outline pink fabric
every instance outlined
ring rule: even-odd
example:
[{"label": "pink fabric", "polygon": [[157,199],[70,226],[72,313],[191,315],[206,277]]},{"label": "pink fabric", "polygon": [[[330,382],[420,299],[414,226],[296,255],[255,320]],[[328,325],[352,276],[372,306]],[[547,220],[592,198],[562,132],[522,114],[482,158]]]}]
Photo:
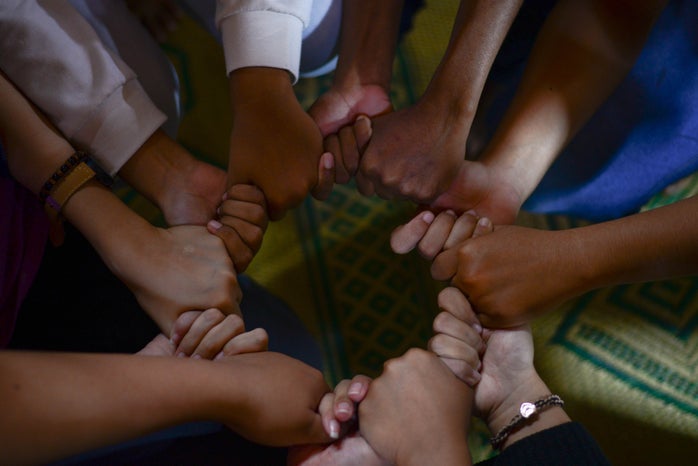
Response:
[{"label": "pink fabric", "polygon": [[38,271],[48,236],[49,222],[36,196],[7,176],[0,176],[0,242],[0,348],[7,346],[11,338],[19,308],[29,289]]}]

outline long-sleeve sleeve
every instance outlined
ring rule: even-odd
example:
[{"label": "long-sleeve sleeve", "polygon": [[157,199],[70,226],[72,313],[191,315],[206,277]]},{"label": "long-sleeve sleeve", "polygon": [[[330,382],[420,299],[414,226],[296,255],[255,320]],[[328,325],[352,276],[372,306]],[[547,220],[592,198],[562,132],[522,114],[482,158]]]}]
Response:
[{"label": "long-sleeve sleeve", "polygon": [[312,6],[312,0],[217,0],[216,23],[221,33],[227,73],[240,68],[254,66],[270,67],[288,70],[294,80],[298,80],[303,29],[308,25]]},{"label": "long-sleeve sleeve", "polygon": [[0,67],[23,93],[46,114],[67,139],[76,146],[91,152],[97,162],[113,176],[155,130],[162,125],[166,117],[151,101],[128,66],[106,48],[90,25],[66,0],[56,0],[49,2],[38,2],[34,0],[4,0],[0,4]]}]

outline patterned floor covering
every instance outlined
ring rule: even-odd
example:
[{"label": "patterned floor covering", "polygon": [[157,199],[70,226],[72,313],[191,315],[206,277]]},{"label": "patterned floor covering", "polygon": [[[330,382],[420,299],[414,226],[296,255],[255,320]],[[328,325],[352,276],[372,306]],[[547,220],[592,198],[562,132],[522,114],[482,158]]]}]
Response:
[{"label": "patterned floor covering", "polygon": [[[615,465],[689,464],[698,451],[698,278],[688,278],[599,290],[572,301],[555,312],[534,322],[537,367],[553,390],[565,398],[569,414],[589,427]],[[399,257],[389,252],[389,231],[409,217],[413,206],[360,196],[353,185],[337,186],[326,203],[309,199],[279,222],[271,224],[260,253],[248,273],[293,307],[316,336],[324,349],[327,379],[332,383],[358,372],[377,376],[385,360],[401,354],[411,346],[423,346],[429,337],[438,285],[429,278],[427,264],[414,254]],[[227,156],[230,120],[221,52],[217,43],[194,23],[186,19],[164,47],[180,74],[185,115],[178,139],[197,156],[223,167]],[[456,3],[452,1],[428,3],[402,47],[395,68],[393,99],[397,107],[408,105],[424,88],[448,37]],[[519,223],[540,228],[567,228],[579,224],[572,219],[523,214]],[[301,81],[297,86],[298,96],[306,106],[329,84],[328,77]],[[648,203],[647,209],[698,192],[698,179],[690,179],[672,193],[664,193]],[[484,427],[477,422],[470,440],[475,460],[492,454]],[[155,221],[159,218],[153,208],[133,193],[122,192],[127,202]]]}]

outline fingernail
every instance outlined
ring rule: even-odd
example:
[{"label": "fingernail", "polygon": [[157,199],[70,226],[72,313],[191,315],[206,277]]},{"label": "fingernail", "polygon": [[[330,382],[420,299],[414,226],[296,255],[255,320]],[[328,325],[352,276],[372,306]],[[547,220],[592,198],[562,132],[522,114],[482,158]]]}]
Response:
[{"label": "fingernail", "polygon": [[362,384],[358,383],[353,383],[350,387],[348,391],[349,396],[350,395],[360,395],[363,389],[363,388]]},{"label": "fingernail", "polygon": [[484,227],[489,228],[491,224],[491,222],[487,217],[483,217],[479,219],[478,224],[480,226]]},{"label": "fingernail", "polygon": [[482,334],[483,328],[482,330],[482,326],[478,323],[474,323],[476,324],[473,324],[473,328],[478,334]]},{"label": "fingernail", "polygon": [[214,357],[214,361],[217,361],[223,358],[224,357],[224,353],[221,351]]},{"label": "fingernail", "polygon": [[339,437],[339,424],[336,420],[332,419],[329,423],[330,432],[329,433],[330,437],[334,439],[338,439]]},{"label": "fingernail", "polygon": [[222,200],[224,200],[225,201],[228,197],[228,192],[226,192],[228,191],[224,192],[222,196]]},{"label": "fingernail", "polygon": [[338,404],[337,408],[337,412],[338,414],[342,414],[349,415],[352,411],[352,407],[349,403],[343,402],[342,402]]},{"label": "fingernail", "polygon": [[187,356],[184,352],[178,352],[176,356],[179,358],[183,358]]},{"label": "fingernail", "polygon": [[422,214],[422,219],[425,223],[430,224],[432,223],[435,217],[432,211],[427,211]]},{"label": "fingernail", "polygon": [[323,167],[328,170],[334,168],[334,158],[331,153],[327,152],[323,154]]},{"label": "fingernail", "polygon": [[464,213],[466,214],[477,217],[476,211],[472,209],[468,210]]},{"label": "fingernail", "polygon": [[217,230],[221,228],[222,226],[222,224],[216,220],[214,219],[213,219],[208,222],[209,227],[210,227],[215,230]]},{"label": "fingernail", "polygon": [[192,359],[202,359],[201,355],[197,354],[194,354],[192,357]]}]

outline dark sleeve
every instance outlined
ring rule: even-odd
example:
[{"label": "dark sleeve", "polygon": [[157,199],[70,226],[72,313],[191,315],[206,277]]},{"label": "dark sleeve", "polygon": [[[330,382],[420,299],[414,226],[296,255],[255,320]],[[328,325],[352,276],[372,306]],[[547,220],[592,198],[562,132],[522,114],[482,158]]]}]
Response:
[{"label": "dark sleeve", "polygon": [[581,423],[569,422],[537,433],[515,442],[496,456],[476,464],[482,466],[503,466],[507,465],[526,466],[553,466],[574,464],[576,466],[610,466],[610,463],[595,440]]}]

